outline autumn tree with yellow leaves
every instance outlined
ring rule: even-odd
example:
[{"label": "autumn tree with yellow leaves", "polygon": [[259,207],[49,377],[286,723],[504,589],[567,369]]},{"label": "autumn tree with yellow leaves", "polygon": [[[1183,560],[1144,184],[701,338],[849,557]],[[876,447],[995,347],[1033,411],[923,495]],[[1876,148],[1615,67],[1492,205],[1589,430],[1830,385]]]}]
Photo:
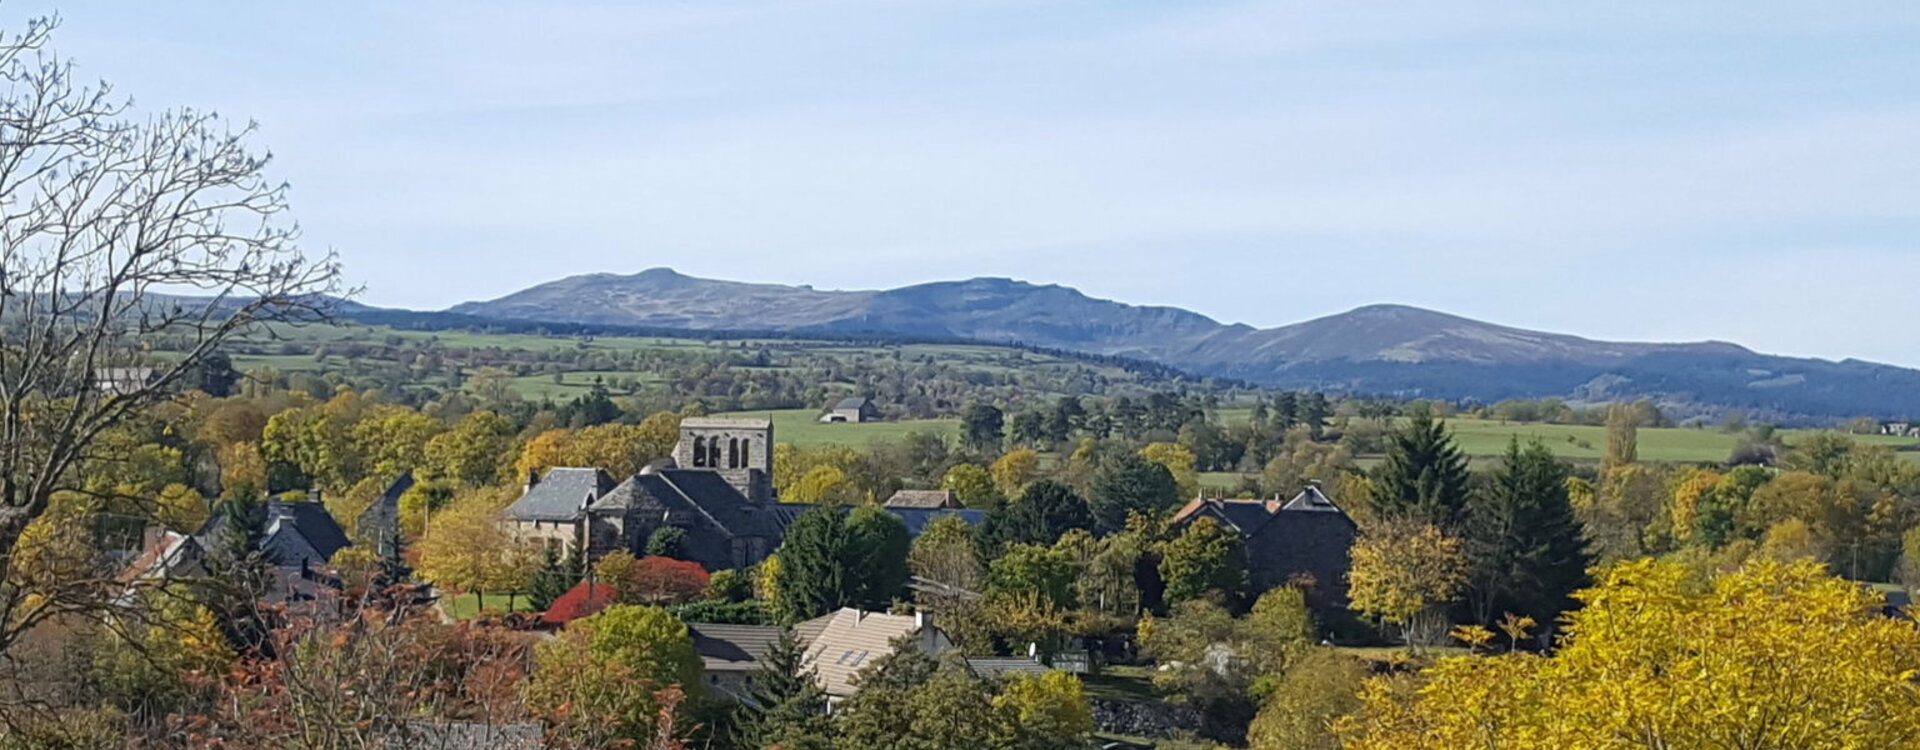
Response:
[{"label": "autumn tree with yellow leaves", "polygon": [[1352,566],[1349,575],[1349,594],[1353,609],[1399,629],[1410,644],[1438,645],[1448,630],[1445,607],[1460,594],[1468,573],[1468,560],[1459,539],[1445,534],[1435,526],[1408,520],[1379,521],[1364,531],[1351,550]]},{"label": "autumn tree with yellow leaves", "polygon": [[1565,638],[1551,657],[1522,653],[1448,658],[1417,676],[1374,678],[1362,692],[1363,708],[1339,724],[1346,750],[1452,750],[1459,748],[1554,748],[1563,750],[1865,748],[1899,748],[1920,746],[1920,694],[1914,682],[1920,671],[1920,632],[1911,623],[1882,615],[1883,599],[1858,585],[1829,575],[1818,563],[1761,560],[1702,584],[1678,563],[1637,559],[1602,571],[1599,584],[1576,595],[1586,606],[1569,615]]}]

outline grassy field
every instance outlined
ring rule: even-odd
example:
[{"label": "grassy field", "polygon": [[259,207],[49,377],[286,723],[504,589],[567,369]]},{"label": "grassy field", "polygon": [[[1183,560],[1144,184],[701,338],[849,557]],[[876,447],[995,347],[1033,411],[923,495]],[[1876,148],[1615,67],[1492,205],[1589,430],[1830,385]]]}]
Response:
[{"label": "grassy field", "polygon": [[454,595],[446,595],[439,604],[451,618],[462,620],[472,618],[485,608],[502,612],[526,612],[532,609],[528,598],[524,595],[513,597],[510,605],[508,596],[503,594],[487,594],[483,603],[475,594],[466,593]]},{"label": "grassy field", "polygon": [[716,414],[721,417],[769,417],[773,421],[775,441],[790,443],[802,447],[826,445],[844,445],[858,448],[880,443],[896,441],[913,432],[932,433],[952,438],[958,435],[959,423],[957,419],[909,420],[862,423],[821,423],[817,420],[823,411],[811,409],[778,410]]},{"label": "grassy field", "polygon": [[[1517,437],[1523,442],[1539,439],[1558,456],[1573,461],[1599,461],[1604,454],[1605,428],[1600,426],[1519,423],[1463,418],[1448,418],[1446,423],[1459,446],[1477,468],[1503,454],[1510,438]],[[1738,443],[1738,437],[1709,429],[1681,428],[1641,428],[1638,432],[1638,455],[1641,460],[1658,462],[1703,463],[1724,461]],[[1234,472],[1204,472],[1199,475],[1202,486],[1218,490],[1230,490],[1237,486],[1242,475]],[[1910,448],[1917,444],[1913,438],[1848,434],[1847,438],[1863,444]],[[1780,430],[1781,438],[1790,445],[1813,435],[1829,431],[1809,429]],[[1920,464],[1920,450],[1902,450],[1900,456]],[[1364,467],[1377,462],[1377,456],[1361,456],[1355,461]],[[1221,410],[1224,420],[1236,417],[1226,412],[1243,410]]]},{"label": "grassy field", "polygon": [[556,383],[553,374],[531,375],[512,379],[512,388],[523,398],[534,401],[549,399],[557,403],[564,402],[591,392],[595,385],[594,378],[599,376],[610,392],[619,393],[613,384],[626,379],[636,379],[642,383],[659,383],[658,375],[630,372],[581,370],[561,373],[562,382]]},{"label": "grassy field", "polygon": [[[1517,436],[1522,442],[1538,438],[1563,458],[1599,460],[1604,453],[1605,430],[1602,426],[1529,424],[1470,419],[1448,419],[1447,424],[1464,452],[1472,456],[1497,456],[1504,452],[1509,438]],[[1712,462],[1725,460],[1738,443],[1736,436],[1708,429],[1680,428],[1643,428],[1638,431],[1638,455],[1643,461]],[[1848,435],[1850,439],[1866,444],[1913,445],[1915,440],[1869,435]],[[1818,430],[1782,430],[1782,437],[1789,445],[1823,431]],[[1920,459],[1919,452],[1910,457]]]}]

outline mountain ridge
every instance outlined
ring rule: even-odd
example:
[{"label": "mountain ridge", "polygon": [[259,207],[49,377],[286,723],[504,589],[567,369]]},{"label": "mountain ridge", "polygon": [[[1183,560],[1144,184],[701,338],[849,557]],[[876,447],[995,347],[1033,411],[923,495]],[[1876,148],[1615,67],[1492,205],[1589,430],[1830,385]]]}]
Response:
[{"label": "mountain ridge", "polygon": [[1920,415],[1920,371],[1852,359],[1835,361],[1762,354],[1730,341],[1618,342],[1512,327],[1402,304],[1378,303],[1271,329],[1221,322],[1203,314],[1173,306],[1142,306],[1094,297],[1068,286],[988,276],[875,290],[821,290],[806,286],[703,279],[658,266],[633,274],[583,274],[545,282],[493,300],[461,303],[446,312],[493,319],[705,330],[767,330],[840,334],[869,332],[1021,344],[1148,360],[1204,376],[1228,377],[1279,387],[1307,387],[1395,396],[1479,400],[1554,397],[1587,400],[1647,397],[1702,413],[1743,410],[1827,418]]}]

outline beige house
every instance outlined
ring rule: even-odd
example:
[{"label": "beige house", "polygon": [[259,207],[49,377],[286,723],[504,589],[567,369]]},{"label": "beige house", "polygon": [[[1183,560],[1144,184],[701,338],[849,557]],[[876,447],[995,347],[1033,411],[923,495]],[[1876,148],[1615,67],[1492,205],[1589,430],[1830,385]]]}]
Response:
[{"label": "beige house", "polygon": [[[796,637],[804,647],[804,662],[813,672],[831,704],[855,694],[854,676],[894,650],[898,643],[906,643],[934,657],[953,648],[953,644],[924,614],[892,615],[845,608],[792,626]],[[705,683],[710,690],[737,700],[747,695],[756,671],[783,631],[777,626],[709,624],[689,624],[696,652],[702,657]]]}]

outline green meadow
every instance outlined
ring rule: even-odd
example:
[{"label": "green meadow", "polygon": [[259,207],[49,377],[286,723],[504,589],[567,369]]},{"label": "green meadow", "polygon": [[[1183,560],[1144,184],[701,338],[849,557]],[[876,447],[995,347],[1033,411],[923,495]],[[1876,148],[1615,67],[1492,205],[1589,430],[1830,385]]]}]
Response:
[{"label": "green meadow", "polygon": [[822,423],[817,420],[825,411],[813,409],[775,410],[721,413],[713,416],[726,417],[763,417],[771,419],[774,427],[774,440],[804,447],[839,445],[861,448],[876,444],[897,441],[914,432],[935,434],[957,439],[960,422],[956,419],[907,420],[860,423]]}]

